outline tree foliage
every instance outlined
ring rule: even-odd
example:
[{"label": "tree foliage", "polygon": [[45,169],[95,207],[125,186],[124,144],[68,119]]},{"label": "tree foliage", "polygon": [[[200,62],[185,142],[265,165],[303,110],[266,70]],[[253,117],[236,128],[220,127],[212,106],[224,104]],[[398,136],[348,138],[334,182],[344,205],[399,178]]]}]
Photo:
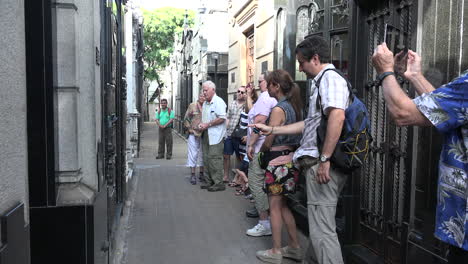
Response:
[{"label": "tree foliage", "polygon": [[144,78],[149,81],[157,80],[159,83],[159,72],[163,70],[169,63],[170,56],[174,49],[175,34],[181,34],[183,31],[184,22],[186,13],[187,13],[187,23],[188,27],[193,26],[195,14],[192,10],[188,11],[182,9],[167,7],[151,10],[143,10],[144,22],[144,46],[145,54],[144,58],[145,64]]}]

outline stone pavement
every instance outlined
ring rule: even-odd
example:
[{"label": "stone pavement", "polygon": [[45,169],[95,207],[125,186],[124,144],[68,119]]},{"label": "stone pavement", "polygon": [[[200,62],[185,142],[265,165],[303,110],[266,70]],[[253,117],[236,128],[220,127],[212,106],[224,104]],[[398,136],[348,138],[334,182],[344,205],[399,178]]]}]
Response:
[{"label": "stone pavement", "polygon": [[[185,166],[187,153],[185,140],[181,137],[174,133],[173,160],[155,159],[155,155],[157,144],[157,130],[154,123],[145,123],[143,126],[140,156],[135,160],[134,189],[130,198],[130,214],[125,239],[125,248],[121,263],[138,264],[183,264],[187,263],[194,264],[263,263],[255,258],[255,251],[271,248],[271,237],[263,237],[257,238],[245,236],[245,230],[257,224],[257,219],[246,218],[244,212],[253,206],[248,200],[234,195],[234,189],[227,187],[226,191],[212,193],[200,189],[198,183],[194,186],[189,183],[190,169]],[[300,235],[301,243],[307,247],[308,243],[305,237]],[[283,263],[297,263],[285,259]],[[288,238],[284,232],[283,239]]]}]

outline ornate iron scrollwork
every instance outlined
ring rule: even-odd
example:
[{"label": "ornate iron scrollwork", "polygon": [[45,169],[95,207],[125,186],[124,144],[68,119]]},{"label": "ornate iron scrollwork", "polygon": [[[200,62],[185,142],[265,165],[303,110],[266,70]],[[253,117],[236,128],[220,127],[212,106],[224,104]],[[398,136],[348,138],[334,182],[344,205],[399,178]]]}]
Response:
[{"label": "ornate iron scrollwork", "polygon": [[308,14],[309,12],[309,19],[308,28],[309,34],[316,32],[319,30],[319,20],[322,15],[323,17],[323,12],[321,13],[318,12],[319,8],[318,4],[314,2],[312,2],[312,3],[309,7]]},{"label": "ornate iron scrollwork", "polygon": [[[346,20],[344,24],[348,24],[349,20],[349,7],[348,0],[342,0],[340,5],[335,6],[331,7],[331,10],[332,16],[338,16],[338,21],[340,22],[344,20]],[[332,26],[335,28],[335,25]]]},{"label": "ornate iron scrollwork", "polygon": [[401,1],[397,8],[397,11],[402,11],[400,10],[407,8],[405,7],[410,7],[413,3],[412,1],[408,1],[405,0]]},{"label": "ornate iron scrollwork", "polygon": [[306,7],[302,7],[298,10],[297,17],[297,30],[296,43],[299,43],[304,39],[308,32],[308,21],[309,19],[308,14],[308,10]]},{"label": "ornate iron scrollwork", "polygon": [[339,63],[338,67],[342,72],[343,70],[343,65],[342,67],[343,61],[343,41],[340,37],[340,35],[335,35],[332,37],[331,44],[332,42],[332,47],[338,47],[339,49]]}]

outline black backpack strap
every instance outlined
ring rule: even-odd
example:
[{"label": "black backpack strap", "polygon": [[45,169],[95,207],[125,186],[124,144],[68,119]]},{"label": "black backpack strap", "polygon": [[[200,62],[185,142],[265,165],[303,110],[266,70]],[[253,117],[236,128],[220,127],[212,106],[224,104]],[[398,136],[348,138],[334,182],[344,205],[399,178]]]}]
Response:
[{"label": "black backpack strap", "polygon": [[352,88],[352,86],[348,79],[346,78],[342,72],[335,68],[331,68],[324,70],[322,74],[318,79],[315,84],[317,91],[318,95],[317,96],[316,104],[316,108],[321,110],[322,116],[326,116],[325,115],[321,106],[321,99],[320,92],[319,87],[320,89],[320,83],[322,78],[328,70],[329,71],[333,71],[337,73],[347,82],[347,86],[349,91],[349,98],[351,102],[354,100],[354,94]]}]

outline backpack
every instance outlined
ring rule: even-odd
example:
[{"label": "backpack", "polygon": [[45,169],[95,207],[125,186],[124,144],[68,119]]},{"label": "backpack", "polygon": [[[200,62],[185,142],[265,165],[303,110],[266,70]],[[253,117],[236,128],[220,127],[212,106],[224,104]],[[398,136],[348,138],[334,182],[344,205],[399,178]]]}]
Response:
[{"label": "backpack", "polygon": [[[171,112],[171,108],[170,107],[166,108],[169,110],[167,110],[169,115],[170,117]],[[161,108],[159,108],[158,112],[158,116],[159,114],[160,116]]]},{"label": "backpack", "polygon": [[[352,87],[350,83],[342,73],[336,69],[326,69],[316,83],[317,90],[319,89],[320,83],[322,78],[327,71],[332,70],[338,73],[343,78],[346,80],[350,95],[349,97],[350,103],[345,112],[345,119],[340,137],[335,148],[334,152],[330,158],[333,167],[347,173],[351,172],[361,167],[366,160],[372,139],[370,128],[370,120],[368,111],[364,103],[356,97],[352,90]],[[327,128],[327,123],[328,119],[323,112],[321,105],[321,100],[320,91],[318,90],[318,92],[316,104],[317,110],[319,107],[322,114],[322,118],[319,126],[317,129],[317,142],[320,153],[321,151],[325,140]]]}]

